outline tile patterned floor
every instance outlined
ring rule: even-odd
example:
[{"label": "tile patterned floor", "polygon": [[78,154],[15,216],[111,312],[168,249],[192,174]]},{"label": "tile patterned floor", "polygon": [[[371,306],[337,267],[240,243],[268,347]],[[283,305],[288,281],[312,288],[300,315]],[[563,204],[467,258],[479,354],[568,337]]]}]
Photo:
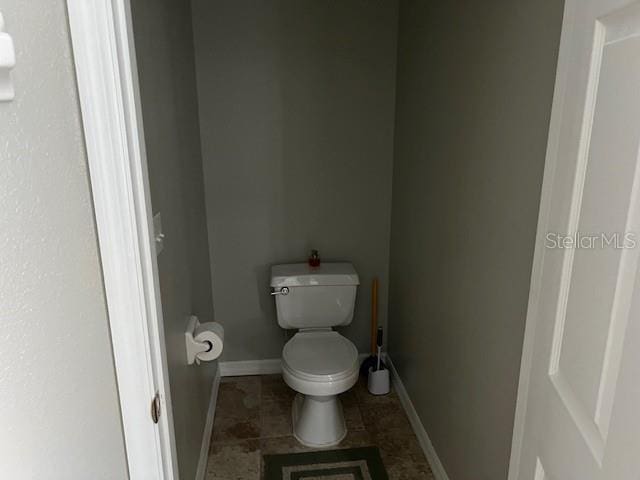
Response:
[{"label": "tile patterned floor", "polygon": [[[218,397],[213,433],[207,468],[206,480],[260,480],[262,473],[262,454],[268,454],[300,452],[312,450],[299,444],[291,434],[291,405],[295,394],[283,381],[279,374],[265,376],[227,377],[222,379]],[[424,480],[433,479],[432,473],[397,397],[393,390],[389,395],[376,397],[369,394],[363,382],[359,382],[349,391],[340,396],[344,410],[348,429],[347,436],[337,448],[349,448],[375,445],[379,447],[383,461],[391,480]]]}]

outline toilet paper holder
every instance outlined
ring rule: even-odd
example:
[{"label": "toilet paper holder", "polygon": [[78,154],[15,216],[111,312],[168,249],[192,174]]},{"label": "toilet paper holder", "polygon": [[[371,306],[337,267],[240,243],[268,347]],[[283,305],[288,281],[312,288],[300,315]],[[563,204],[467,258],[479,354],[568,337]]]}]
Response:
[{"label": "toilet paper holder", "polygon": [[197,357],[198,354],[210,351],[213,347],[212,343],[208,341],[202,342],[199,341],[194,338],[194,332],[200,325],[199,319],[195,316],[191,316],[187,325],[185,336],[187,359],[188,364],[191,365],[195,362],[198,366],[201,362]]}]

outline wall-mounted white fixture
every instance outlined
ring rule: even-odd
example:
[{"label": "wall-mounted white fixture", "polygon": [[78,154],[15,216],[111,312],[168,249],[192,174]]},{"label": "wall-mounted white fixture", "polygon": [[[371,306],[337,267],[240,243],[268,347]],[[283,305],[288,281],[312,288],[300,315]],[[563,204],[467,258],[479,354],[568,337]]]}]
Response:
[{"label": "wall-mounted white fixture", "polygon": [[0,101],[10,101],[14,99],[15,94],[12,82],[11,83],[10,71],[15,65],[15,53],[13,41],[10,35],[4,31],[5,24],[2,13],[0,11]]},{"label": "wall-mounted white fixture", "polygon": [[190,365],[194,363],[198,364],[202,361],[211,361],[217,359],[221,354],[223,349],[224,331],[223,326],[216,322],[208,322],[201,324],[196,316],[191,316],[188,322],[185,337],[187,357],[187,363]]}]

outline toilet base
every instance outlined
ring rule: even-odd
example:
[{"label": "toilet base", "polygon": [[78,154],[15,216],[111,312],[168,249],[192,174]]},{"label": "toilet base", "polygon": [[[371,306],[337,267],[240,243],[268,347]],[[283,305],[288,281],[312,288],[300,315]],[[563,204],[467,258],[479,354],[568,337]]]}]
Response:
[{"label": "toilet base", "polygon": [[294,400],[292,409],[293,431],[294,437],[302,444],[309,447],[330,447],[338,444],[346,437],[347,430],[341,403],[336,395],[322,396],[305,395],[298,393]]}]

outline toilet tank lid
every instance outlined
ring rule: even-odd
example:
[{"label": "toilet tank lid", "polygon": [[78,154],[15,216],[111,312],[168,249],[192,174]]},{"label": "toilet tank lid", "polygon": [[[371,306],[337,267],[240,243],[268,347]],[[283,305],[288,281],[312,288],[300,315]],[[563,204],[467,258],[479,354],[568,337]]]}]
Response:
[{"label": "toilet tank lid", "polygon": [[359,277],[352,264],[348,263],[334,263],[326,262],[317,267],[310,267],[307,263],[285,264],[272,266],[271,271],[271,287],[298,286],[352,286],[359,285]]}]

